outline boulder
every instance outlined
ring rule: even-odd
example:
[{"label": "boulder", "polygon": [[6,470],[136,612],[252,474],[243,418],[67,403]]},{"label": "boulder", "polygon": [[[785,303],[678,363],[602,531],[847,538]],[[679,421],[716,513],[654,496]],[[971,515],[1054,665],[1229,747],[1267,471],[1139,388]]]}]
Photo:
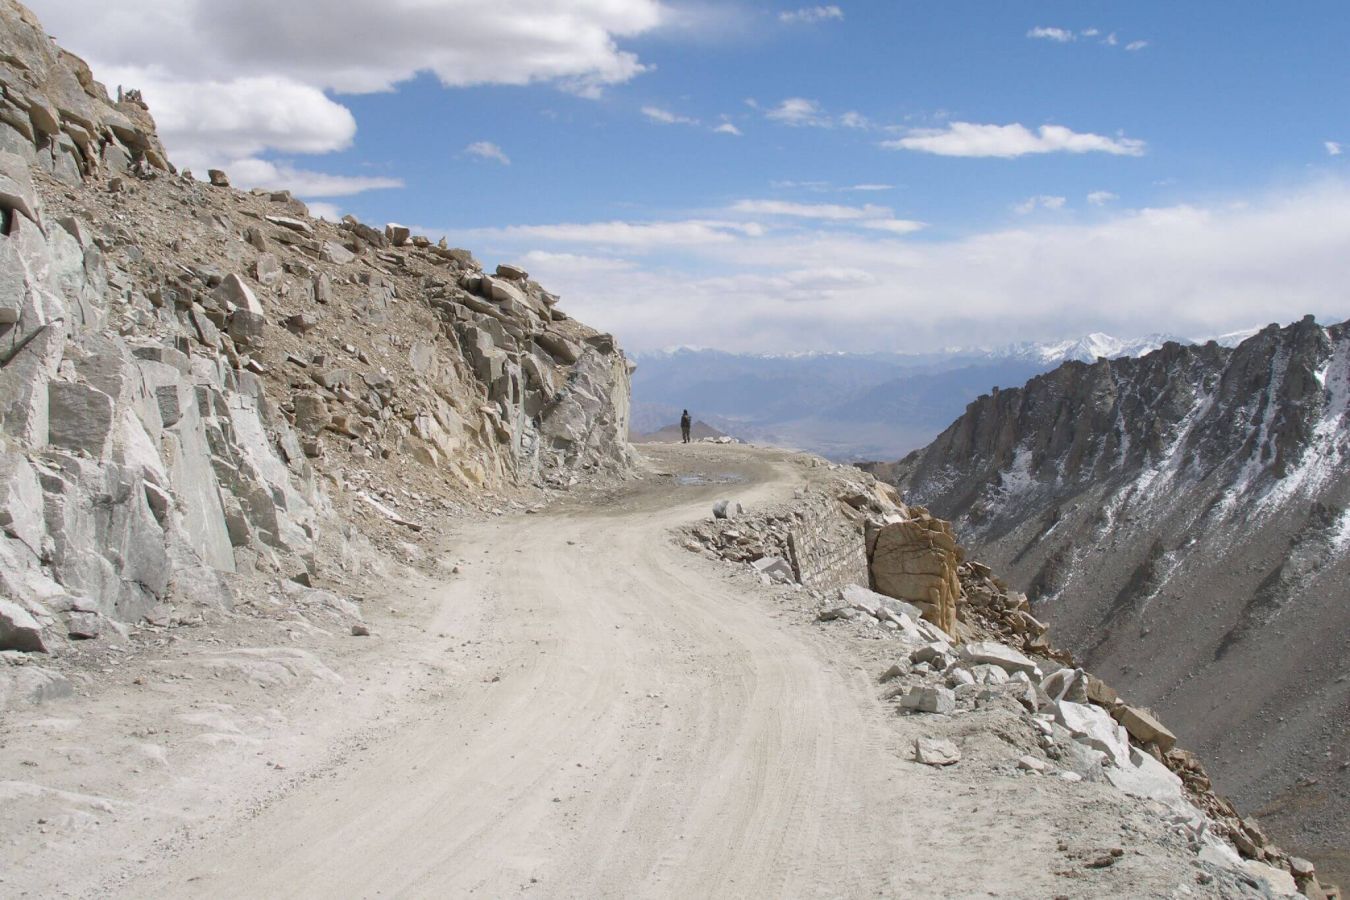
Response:
[{"label": "boulder", "polygon": [[68,634],[72,639],[83,640],[98,638],[101,633],[102,625],[101,617],[97,613],[76,611],[69,614],[68,629]]},{"label": "boulder", "polygon": [[535,342],[556,360],[569,365],[575,363],[580,357],[582,350],[579,346],[556,332],[545,331],[535,336]]},{"label": "boulder", "polygon": [[41,625],[25,609],[8,600],[0,599],[0,650],[16,650],[26,652],[47,652],[43,639]]},{"label": "boulder", "polygon": [[524,282],[528,280],[529,276],[527,272],[522,268],[508,264],[499,264],[495,271],[497,276],[513,281]]},{"label": "boulder", "polygon": [[786,584],[795,582],[795,577],[791,566],[781,557],[767,556],[753,562],[752,566],[765,583],[773,583]]},{"label": "boulder", "polygon": [[1066,700],[1078,703],[1087,703],[1089,699],[1086,688],[1087,678],[1085,670],[1065,667],[1048,675],[1041,681],[1041,689],[1051,701]]},{"label": "boulder", "polygon": [[234,273],[230,273],[221,282],[211,294],[215,299],[225,305],[226,310],[240,309],[261,316],[265,313],[262,305],[248,285]]},{"label": "boulder", "polygon": [[1051,708],[1056,722],[1063,726],[1079,741],[1106,754],[1116,766],[1126,767],[1131,765],[1128,738],[1124,729],[1116,723],[1106,711],[1096,706],[1065,701],[1059,701],[1052,704]]},{"label": "boulder", "polygon": [[303,220],[291,217],[269,215],[265,217],[266,221],[279,227],[305,235],[313,235],[313,230],[312,226]]},{"label": "boulder", "polygon": [[927,713],[950,714],[954,712],[956,708],[955,694],[949,689],[941,686],[917,686],[910,689],[901,700],[901,708]]},{"label": "boulder", "polygon": [[21,215],[35,223],[39,221],[36,195],[27,163],[19,156],[6,152],[0,152],[0,209]]},{"label": "boulder", "polygon": [[869,554],[871,577],[876,590],[888,596],[913,603],[923,611],[924,617],[950,634],[954,634],[961,588],[957,570],[962,560],[962,553],[957,545],[949,523],[929,516],[920,517],[888,524],[879,529],[870,543]]},{"label": "boulder", "polygon": [[957,763],[961,757],[960,752],[955,743],[949,740],[930,738],[918,738],[915,742],[915,760],[923,764],[936,767],[944,767]]},{"label": "boulder", "polygon": [[277,257],[273,253],[264,252],[259,255],[255,263],[255,276],[260,283],[266,285],[273,285],[283,277],[283,270]]},{"label": "boulder", "polygon": [[1040,673],[1035,663],[1017,650],[995,641],[968,642],[960,647],[959,654],[961,659],[972,665],[986,664],[998,666],[1009,673],[1023,672],[1039,679]]},{"label": "boulder", "polygon": [[219,169],[208,169],[208,178],[211,185],[219,187],[230,187],[230,181],[226,172]]},{"label": "boulder", "polygon": [[1110,712],[1118,722],[1125,727],[1130,736],[1142,744],[1156,743],[1161,752],[1166,753],[1176,745],[1176,737],[1146,709],[1121,704]]},{"label": "boulder", "polygon": [[393,246],[397,247],[402,246],[408,242],[411,236],[411,232],[409,228],[400,224],[394,223],[388,223],[385,227],[385,237]]},{"label": "boulder", "polygon": [[714,503],[713,508],[713,515],[715,519],[733,519],[743,514],[744,510],[741,504],[737,501],[724,499]]},{"label": "boulder", "polygon": [[1132,796],[1155,800],[1169,806],[1178,806],[1184,802],[1184,793],[1181,779],[1150,755],[1131,748],[1126,765],[1106,768],[1105,774],[1108,781],[1121,791]]}]

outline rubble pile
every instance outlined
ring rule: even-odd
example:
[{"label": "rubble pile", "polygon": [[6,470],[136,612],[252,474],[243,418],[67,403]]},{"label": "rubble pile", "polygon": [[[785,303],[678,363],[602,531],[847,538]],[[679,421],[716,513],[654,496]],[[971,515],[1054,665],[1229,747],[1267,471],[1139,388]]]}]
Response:
[{"label": "rubble pile", "polygon": [[[1179,835],[1189,842],[1204,876],[1226,896],[1270,896],[1295,891],[1309,897],[1338,897],[1337,888],[1319,884],[1313,864],[1275,848],[1253,820],[1243,818],[1229,801],[1215,793],[1202,765],[1151,711],[1124,702],[1110,686],[1078,667],[1072,655],[1051,645],[1046,626],[1031,615],[1026,595],[1013,591],[984,564],[967,558],[950,525],[921,507],[906,507],[882,485],[848,468],[808,459],[805,466],[829,471],[796,493],[794,501],[764,509],[746,508],[734,500],[719,501],[710,518],[689,529],[683,539],[686,549],[749,567],[765,584],[784,584],[809,593],[820,623],[852,623],[853,635],[894,641],[893,662],[880,676],[884,698],[901,714],[959,717],[997,708],[1018,721],[1040,753],[1024,755],[1008,768],[1010,774],[1108,783],[1126,794],[1157,803]],[[807,522],[814,534],[831,533],[852,543],[863,564],[850,570],[853,580],[828,586],[800,575],[793,547]],[[948,741],[926,738],[915,742],[915,761],[935,767],[960,765],[960,751]]]}]

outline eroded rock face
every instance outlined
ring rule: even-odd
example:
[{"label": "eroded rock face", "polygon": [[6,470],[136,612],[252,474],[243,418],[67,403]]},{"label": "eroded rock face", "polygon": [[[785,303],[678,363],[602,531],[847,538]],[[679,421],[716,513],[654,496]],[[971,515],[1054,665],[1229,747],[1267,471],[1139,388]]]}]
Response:
[{"label": "eroded rock face", "polygon": [[589,475],[624,476],[634,459],[627,444],[630,365],[612,340],[557,311],[557,299],[511,266],[492,277],[468,252],[439,247],[399,226],[376,230],[349,217],[340,225],[314,220],[287,191],[237,193],[222,172],[211,187],[173,173],[138,94],[112,101],[79,60],[56,47],[26,8],[0,0],[0,470],[0,594],[10,605],[5,641],[28,650],[71,637],[98,639],[105,621],[134,622],[165,606],[229,606],[236,569],[306,579],[325,565],[342,566],[352,526],[335,511],[332,490],[345,494],[349,477],[373,489],[422,482],[444,498],[528,484],[566,487]]},{"label": "eroded rock face", "polygon": [[869,540],[868,550],[873,587],[882,594],[911,603],[919,608],[924,618],[951,634],[956,634],[957,609],[962,595],[958,569],[964,557],[949,523],[921,513],[914,518],[884,525]]}]

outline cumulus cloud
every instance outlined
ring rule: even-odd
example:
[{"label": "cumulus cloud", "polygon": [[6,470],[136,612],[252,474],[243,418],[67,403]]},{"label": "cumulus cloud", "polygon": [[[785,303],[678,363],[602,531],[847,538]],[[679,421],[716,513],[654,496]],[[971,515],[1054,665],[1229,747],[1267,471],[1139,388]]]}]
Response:
[{"label": "cumulus cloud", "polygon": [[478,229],[467,233],[486,240],[514,239],[570,244],[588,244],[598,247],[621,247],[637,251],[646,251],[671,247],[687,247],[734,242],[738,236],[754,236],[762,233],[762,228],[755,223],[709,220],[681,220],[658,222],[634,222],[620,221],[509,226],[497,229]]},{"label": "cumulus cloud", "polygon": [[1333,141],[1324,141],[1324,148],[1329,156],[1340,156],[1344,152],[1341,143]]},{"label": "cumulus cloud", "polygon": [[849,186],[844,190],[859,192],[877,192],[893,190],[895,186],[891,184],[879,183],[862,183]]},{"label": "cumulus cloud", "polygon": [[290,164],[252,158],[233,161],[227,169],[234,184],[246,188],[286,189],[300,197],[345,197],[372,190],[399,188],[403,186],[402,179],[378,176],[357,176],[337,175],[301,169]]},{"label": "cumulus cloud", "polygon": [[1028,38],[1048,40],[1055,42],[1066,43],[1075,40],[1075,33],[1069,30],[1057,27],[1045,27],[1040,26],[1030,29],[1027,33]]},{"label": "cumulus cloud", "polygon": [[1034,131],[1018,123],[1006,125],[953,122],[943,129],[917,129],[900,139],[881,142],[881,146],[891,149],[903,149],[945,156],[1014,158],[1026,155],[1062,152],[1075,154],[1101,152],[1115,155],[1142,156],[1146,150],[1145,141],[1121,137],[1115,138],[1089,133],[1077,133],[1064,126],[1043,125]]},{"label": "cumulus cloud", "polygon": [[756,200],[744,199],[736,202],[729,208],[732,212],[751,215],[781,216],[832,221],[870,219],[890,216],[892,212],[889,208],[870,204],[862,206],[849,206],[837,204],[809,204],[771,200]]},{"label": "cumulus cloud", "polygon": [[1066,205],[1067,197],[1051,195],[1035,195],[1013,206],[1015,212],[1025,215],[1029,214],[1037,209],[1054,210],[1060,210]]},{"label": "cumulus cloud", "polygon": [[641,110],[642,114],[650,120],[662,124],[676,124],[695,125],[699,124],[697,119],[680,115],[660,107],[652,106],[644,106]]},{"label": "cumulus cloud", "polygon": [[727,134],[735,136],[742,136],[742,132],[737,126],[730,122],[724,122],[713,128],[713,132]]},{"label": "cumulus cloud", "polygon": [[799,97],[792,97],[784,100],[777,106],[765,113],[767,118],[791,126],[805,126],[826,127],[830,126],[830,120],[826,117],[817,101]]},{"label": "cumulus cloud", "polygon": [[609,85],[624,83],[646,70],[644,64],[617,42],[661,27],[665,11],[659,0],[531,0],[528,10],[496,0],[393,0],[379,5],[350,0],[141,0],[134,7],[97,0],[31,0],[30,4],[63,45],[88,59],[99,79],[141,89],[162,128],[170,156],[189,165],[219,162],[272,150],[290,153],[323,153],[349,145],[355,127],[350,112],[328,94],[387,91],[422,72],[432,73],[445,86],[547,83],[590,97]]},{"label": "cumulus cloud", "polygon": [[1133,52],[1141,50],[1149,46],[1149,42],[1144,40],[1135,40],[1125,45],[1125,50]]},{"label": "cumulus cloud", "polygon": [[[1332,181],[1247,201],[1123,211],[1091,224],[1052,221],[949,239],[897,242],[887,230],[871,231],[852,219],[830,227],[748,231],[711,227],[719,237],[664,250],[669,228],[688,228],[688,223],[601,223],[597,228],[634,227],[645,236],[637,246],[611,252],[572,225],[561,236],[534,228],[462,235],[483,252],[518,258],[532,250],[554,255],[531,260],[530,272],[567,298],[568,312],[621,337],[628,348],[647,349],[684,343],[751,351],[818,350],[921,350],[935,346],[992,344],[1101,330],[1121,334],[1207,334],[1314,313],[1330,322],[1350,314],[1343,286],[1350,273],[1343,247],[1350,245],[1350,182]],[[622,277],[598,278],[596,274],[622,266]]]},{"label": "cumulus cloud", "polygon": [[801,8],[794,10],[780,12],[778,17],[780,22],[788,24],[812,24],[832,20],[842,20],[845,15],[839,6],[832,4]]},{"label": "cumulus cloud", "polygon": [[1117,194],[1109,191],[1101,190],[1090,192],[1086,197],[1087,202],[1094,206],[1102,206],[1119,198]]},{"label": "cumulus cloud", "polygon": [[497,144],[489,141],[478,141],[468,145],[464,152],[474,157],[484,160],[497,162],[503,165],[511,165],[511,160]]}]

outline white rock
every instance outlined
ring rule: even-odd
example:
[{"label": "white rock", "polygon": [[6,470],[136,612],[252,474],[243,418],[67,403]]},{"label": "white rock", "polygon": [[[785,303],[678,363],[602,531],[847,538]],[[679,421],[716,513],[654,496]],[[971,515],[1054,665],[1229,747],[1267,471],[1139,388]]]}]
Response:
[{"label": "white rock", "polygon": [[8,600],[0,599],[0,650],[17,650],[31,652],[47,652],[42,637],[42,628],[35,618],[20,606]]},{"label": "white rock", "polygon": [[959,750],[954,742],[944,739],[920,738],[915,741],[915,760],[929,766],[941,767],[954,764],[960,760],[961,756]]},{"label": "white rock", "polygon": [[1039,774],[1043,774],[1049,769],[1049,765],[1044,761],[1030,755],[1024,755],[1018,759],[1018,768],[1024,770]]},{"label": "white rock", "polygon": [[1105,774],[1109,782],[1124,793],[1141,798],[1156,800],[1172,807],[1185,802],[1182,780],[1150,755],[1130,747],[1130,759],[1127,765],[1106,769]]},{"label": "white rock", "polygon": [[1022,672],[1039,679],[1039,670],[1034,662],[1015,649],[994,641],[968,642],[959,649],[960,658],[972,664],[985,664],[998,666],[1011,674]]},{"label": "white rock", "polygon": [[795,581],[794,573],[790,565],[780,557],[764,557],[753,562],[752,566],[766,583],[773,583],[786,584]]},{"label": "white rock", "polygon": [[738,501],[728,500],[718,500],[713,507],[713,516],[717,519],[732,519],[744,513],[742,505]]},{"label": "white rock", "polygon": [[929,713],[950,714],[955,711],[956,706],[954,693],[949,689],[939,686],[923,687],[915,686],[901,700],[902,708]]},{"label": "white rock", "polygon": [[1050,706],[1056,721],[1067,729],[1079,740],[1104,753],[1116,766],[1127,767],[1131,766],[1130,752],[1127,734],[1106,711],[1096,706],[1065,701],[1058,701]]}]

